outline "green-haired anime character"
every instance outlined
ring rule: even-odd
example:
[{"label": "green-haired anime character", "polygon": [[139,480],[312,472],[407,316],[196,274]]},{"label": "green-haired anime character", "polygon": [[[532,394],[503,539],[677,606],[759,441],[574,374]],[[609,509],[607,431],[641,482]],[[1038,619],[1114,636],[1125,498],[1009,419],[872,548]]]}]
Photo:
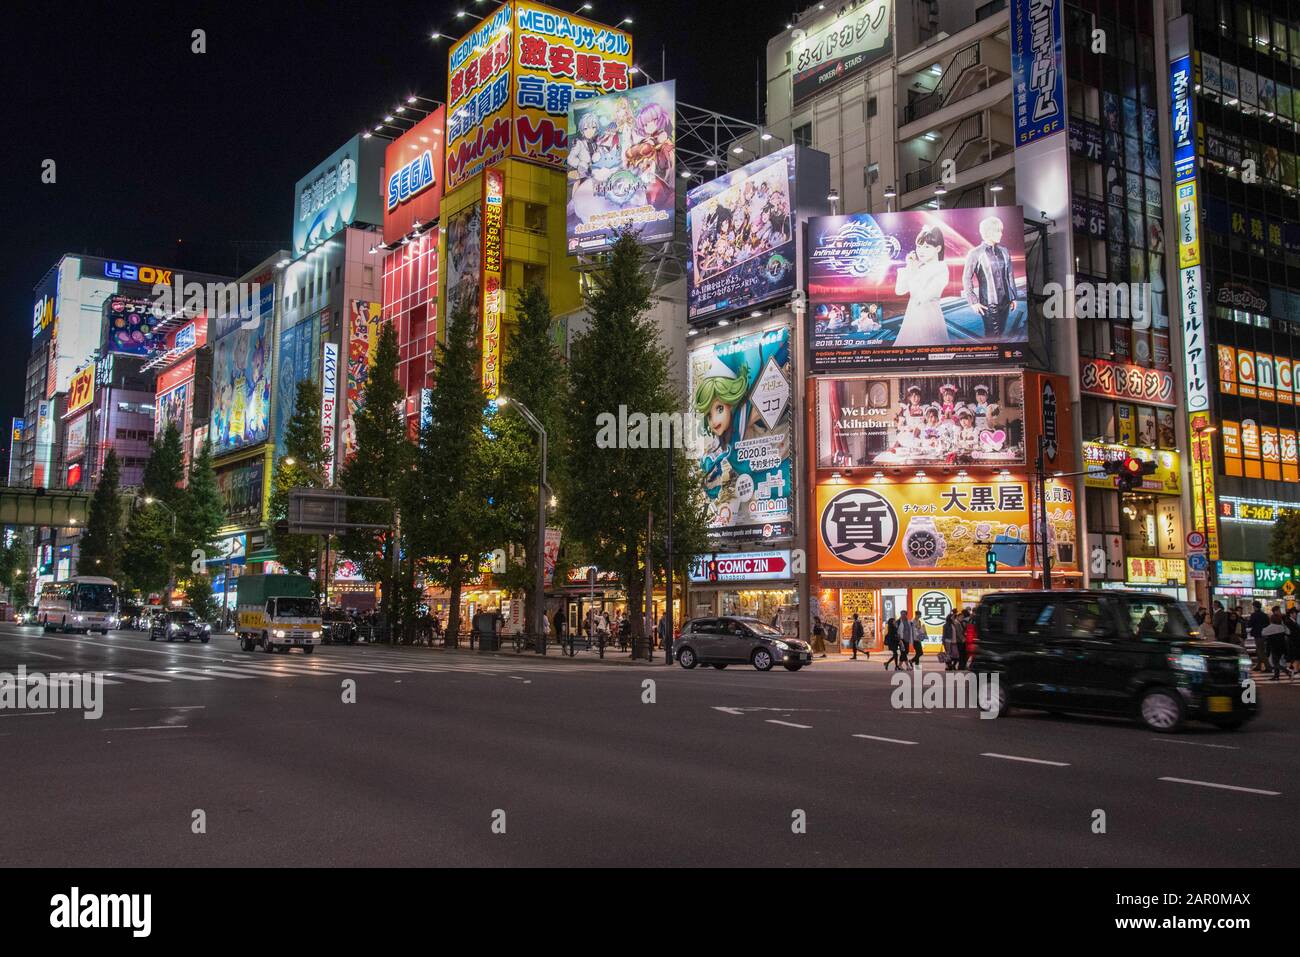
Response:
[{"label": "green-haired anime character", "polygon": [[701,466],[711,497],[726,483],[726,464],[735,442],[745,434],[748,418],[748,399],[751,387],[748,366],[742,363],[739,371],[732,370],[715,355],[706,373],[696,385],[693,397],[693,407],[700,420],[700,433],[712,437],[713,443],[701,458]]}]

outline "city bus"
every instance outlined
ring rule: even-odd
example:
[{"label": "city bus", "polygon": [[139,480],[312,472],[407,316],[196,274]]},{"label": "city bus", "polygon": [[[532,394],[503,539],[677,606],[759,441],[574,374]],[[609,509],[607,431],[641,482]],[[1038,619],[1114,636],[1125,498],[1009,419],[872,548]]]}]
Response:
[{"label": "city bus", "polygon": [[44,585],[38,600],[36,621],[46,633],[54,630],[87,633],[93,630],[105,634],[118,625],[119,602],[117,585],[110,578],[91,576],[75,576],[68,580]]}]

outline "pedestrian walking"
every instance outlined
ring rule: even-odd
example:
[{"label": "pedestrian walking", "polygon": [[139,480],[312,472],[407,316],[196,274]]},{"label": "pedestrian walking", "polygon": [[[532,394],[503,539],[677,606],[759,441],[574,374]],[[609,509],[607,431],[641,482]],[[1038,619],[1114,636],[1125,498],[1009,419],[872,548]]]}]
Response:
[{"label": "pedestrian walking", "polygon": [[918,608],[912,620],[912,640],[914,655],[911,660],[913,667],[918,666],[923,655],[923,645],[928,636],[922,617],[922,611]]},{"label": "pedestrian walking", "polygon": [[1286,665],[1286,645],[1288,632],[1279,606],[1274,605],[1271,610],[1268,623],[1262,631],[1269,664],[1272,670],[1272,681],[1280,680],[1280,671],[1285,670],[1290,678],[1294,677],[1292,669]]},{"label": "pedestrian walking", "polygon": [[1234,637],[1232,633],[1232,617],[1221,602],[1216,600],[1212,605],[1211,619],[1215,640],[1223,642],[1232,642]]},{"label": "pedestrian walking", "polygon": [[913,670],[913,666],[908,657],[912,647],[914,636],[913,625],[907,610],[903,610],[900,614],[898,625],[899,657],[899,665],[905,665],[907,670]]},{"label": "pedestrian walking", "polygon": [[672,637],[668,611],[666,606],[658,622],[657,628],[660,645],[668,654],[668,659],[671,663],[672,658],[671,651],[671,643]]},{"label": "pedestrian walking", "polygon": [[[562,656],[567,652],[571,658],[574,652],[572,639],[567,635],[567,624],[564,613],[565,609],[562,607],[555,612],[553,623],[555,637],[560,647]],[[566,638],[568,638],[567,649],[566,646]]]},{"label": "pedestrian walking", "polygon": [[825,630],[820,617],[814,617],[812,649],[813,654],[817,657],[827,657],[825,638]]},{"label": "pedestrian walking", "polygon": [[974,620],[974,616],[970,608],[965,608],[962,613],[961,628],[961,640],[959,644],[959,670],[967,670],[970,657],[974,653],[977,637],[977,632]]},{"label": "pedestrian walking", "polygon": [[1293,680],[1296,671],[1300,669],[1300,620],[1296,606],[1292,605],[1284,615],[1284,624],[1288,630],[1287,640],[1287,656],[1290,666]]},{"label": "pedestrian walking", "polygon": [[1255,658],[1253,671],[1262,672],[1268,670],[1268,663],[1267,642],[1263,634],[1264,630],[1270,623],[1268,615],[1263,612],[1261,602],[1257,600],[1252,603],[1253,610],[1250,615],[1247,624],[1247,631],[1248,637],[1253,643]]},{"label": "pedestrian walking", "polygon": [[947,671],[955,671],[959,660],[958,649],[961,627],[955,610],[950,610],[945,618],[941,637],[943,648],[942,661]]},{"label": "pedestrian walking", "polygon": [[885,645],[890,657],[884,663],[883,668],[887,671],[892,663],[898,671],[901,667],[899,656],[899,624],[897,618],[891,617],[886,621]]},{"label": "pedestrian walking", "polygon": [[[861,621],[858,613],[854,613],[852,621],[850,642],[852,650],[852,660],[856,661],[862,640],[865,635],[865,630]],[[869,661],[869,651],[866,651],[865,656]]]}]

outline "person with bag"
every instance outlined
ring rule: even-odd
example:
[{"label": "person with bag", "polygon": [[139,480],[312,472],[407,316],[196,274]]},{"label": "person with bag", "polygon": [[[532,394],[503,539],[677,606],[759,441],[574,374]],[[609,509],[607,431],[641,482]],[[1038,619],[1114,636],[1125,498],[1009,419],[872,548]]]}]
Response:
[{"label": "person with bag", "polygon": [[945,670],[950,671],[955,670],[958,658],[957,648],[958,640],[958,628],[956,612],[951,609],[944,620],[941,638],[943,649],[939,656],[940,662],[945,665]]},{"label": "person with bag", "polygon": [[827,657],[825,638],[825,631],[820,617],[814,617],[814,623],[812,631],[812,652],[815,657]]},{"label": "person with bag", "polygon": [[1274,605],[1268,620],[1261,632],[1267,664],[1272,668],[1272,681],[1280,680],[1280,671],[1285,670],[1290,678],[1295,677],[1292,669],[1286,665],[1286,641],[1288,632],[1279,606]]},{"label": "person with bag", "polygon": [[[862,640],[866,634],[858,613],[854,613],[852,621],[850,642],[852,650],[852,660],[856,661]],[[869,661],[869,651],[865,652],[865,656]]]},{"label": "person with bag", "polygon": [[900,642],[899,629],[899,621],[891,616],[886,622],[886,633],[884,641],[890,657],[883,663],[883,668],[887,671],[892,663],[896,670],[900,670],[899,651]]},{"label": "person with bag", "polygon": [[915,652],[910,662],[914,668],[919,665],[924,652],[923,645],[928,636],[922,617],[922,611],[918,608],[911,622],[912,640],[912,646]]},{"label": "person with bag", "polygon": [[974,655],[977,638],[977,632],[972,611],[968,607],[962,611],[961,625],[962,629],[962,639],[959,645],[959,670],[967,670],[970,659]]}]

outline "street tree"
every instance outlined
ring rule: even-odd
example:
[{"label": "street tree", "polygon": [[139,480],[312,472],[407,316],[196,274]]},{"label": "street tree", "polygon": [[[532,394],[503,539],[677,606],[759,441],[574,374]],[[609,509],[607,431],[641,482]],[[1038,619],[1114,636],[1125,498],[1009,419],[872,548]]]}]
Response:
[{"label": "street tree", "polygon": [[356,445],[353,455],[340,469],[339,484],[347,495],[384,498],[388,504],[351,504],[348,511],[348,521],[386,526],[385,531],[352,531],[340,537],[340,553],[358,564],[368,580],[381,582],[384,618],[391,625],[395,625],[397,573],[395,569],[397,512],[399,496],[406,486],[414,455],[414,445],[408,438],[404,412],[405,396],[397,379],[398,351],[396,333],[392,324],[385,324],[381,330],[373,365],[370,369],[362,396],[362,406],[354,418]]},{"label": "street tree", "polygon": [[490,480],[486,474],[488,435],[496,429],[502,417],[488,414],[479,369],[480,351],[468,310],[462,307],[450,318],[446,344],[441,344],[435,361],[436,385],[415,453],[415,463],[403,497],[404,529],[413,554],[421,558],[427,578],[447,588],[450,594],[447,628],[448,640],[455,640],[460,632],[460,598],[463,585],[477,574],[481,556],[497,542],[502,525],[494,516]]},{"label": "street tree", "polygon": [[86,525],[79,544],[78,570],[80,574],[99,575],[115,579],[120,577],[124,534],[122,518],[122,505],[119,492],[120,466],[115,450],[110,449],[106,454],[99,481],[91,499]]},{"label": "street tree", "polygon": [[319,386],[310,379],[299,384],[293,412],[285,430],[285,455],[276,463],[269,503],[269,510],[272,526],[271,541],[280,562],[293,572],[304,575],[319,565],[321,545],[319,536],[298,534],[276,531],[276,524],[287,518],[290,491],[295,488],[323,488],[328,458],[320,424],[321,394]]},{"label": "street tree", "polygon": [[[195,574],[194,565],[197,560],[203,570],[196,574],[207,575],[207,560],[213,556],[219,532],[226,520],[224,504],[212,466],[210,451],[206,443],[191,463],[189,478],[177,511],[177,561],[179,574]],[[207,590],[211,593],[210,582]]]},{"label": "street tree", "polygon": [[[561,506],[566,533],[598,566],[618,574],[627,595],[630,610],[644,607],[644,562],[656,562],[652,550],[659,535],[646,532],[649,519],[657,515],[656,525],[666,525],[668,454],[663,448],[647,448],[620,435],[611,443],[599,420],[603,413],[618,417],[620,406],[626,406],[628,416],[675,413],[684,404],[671,383],[668,351],[660,344],[659,329],[649,317],[652,288],[641,248],[629,233],[618,238],[604,264],[591,275],[593,285],[585,300],[590,323],[573,341],[570,371],[569,426],[569,491]],[[674,524],[679,555],[703,539],[703,515],[692,470],[676,463]],[[641,615],[633,614],[633,633],[643,634]]]},{"label": "street tree", "polygon": [[146,496],[157,499],[174,508],[179,506],[184,476],[184,467],[181,436],[176,423],[168,423],[161,436],[151,442],[150,455],[143,470],[141,486]]},{"label": "street tree", "polygon": [[1274,564],[1290,566],[1300,566],[1300,512],[1288,511],[1282,513],[1277,519],[1273,528],[1271,543],[1271,560]]}]

